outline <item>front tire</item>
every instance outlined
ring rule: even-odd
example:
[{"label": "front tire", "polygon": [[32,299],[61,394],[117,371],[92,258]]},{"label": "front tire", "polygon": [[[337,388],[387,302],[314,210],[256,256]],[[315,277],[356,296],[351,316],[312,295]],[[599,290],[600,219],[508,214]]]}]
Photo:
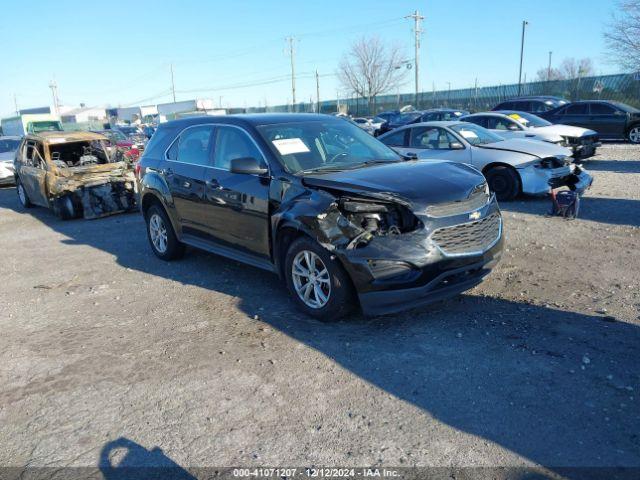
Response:
[{"label": "front tire", "polygon": [[284,265],[287,286],[296,306],[306,314],[322,321],[335,321],[347,314],[353,309],[354,303],[353,287],[347,274],[337,258],[333,257],[328,251],[309,238],[303,237],[293,242],[286,255]]},{"label": "front tire", "polygon": [[19,177],[16,182],[17,183],[16,188],[17,193],[19,201],[23,208],[29,208],[33,207],[33,206]]},{"label": "front tire", "polygon": [[147,227],[147,232],[150,245],[155,255],[163,260],[168,261],[174,260],[183,256],[185,249],[185,245],[178,241],[169,218],[163,208],[157,205],[152,205],[147,211],[145,216]]},{"label": "front tire", "polygon": [[635,144],[640,144],[640,125],[635,125],[630,128],[630,129],[627,135],[628,140],[632,143]]},{"label": "front tire", "polygon": [[520,180],[518,174],[510,167],[499,165],[489,169],[485,174],[490,190],[494,192],[499,201],[509,201],[515,199],[520,193]]}]

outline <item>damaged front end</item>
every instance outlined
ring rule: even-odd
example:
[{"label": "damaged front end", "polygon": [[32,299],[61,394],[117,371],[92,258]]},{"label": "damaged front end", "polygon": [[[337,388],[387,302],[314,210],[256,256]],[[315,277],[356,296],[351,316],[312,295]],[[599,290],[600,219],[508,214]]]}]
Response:
[{"label": "damaged front end", "polygon": [[307,194],[293,200],[282,216],[302,223],[302,229],[335,255],[350,275],[365,314],[377,315],[389,313],[429,303],[457,294],[478,284],[498,260],[502,246],[502,220],[495,197],[489,194],[485,184],[472,192],[467,199],[430,205],[418,205],[391,193],[342,191],[322,188],[307,190]]},{"label": "damaged front end", "polygon": [[570,157],[549,157],[527,164],[517,169],[520,176],[523,193],[531,195],[545,195],[552,189],[566,186],[580,194],[584,193],[591,185],[593,181],[592,176],[582,167],[573,163]]},{"label": "damaged front end", "polygon": [[86,219],[93,219],[134,210],[137,204],[135,186],[135,178],[131,167],[124,162],[119,162],[108,164],[69,168],[58,168],[55,176],[51,177],[48,187],[49,195],[54,211],[64,218],[82,217]]}]

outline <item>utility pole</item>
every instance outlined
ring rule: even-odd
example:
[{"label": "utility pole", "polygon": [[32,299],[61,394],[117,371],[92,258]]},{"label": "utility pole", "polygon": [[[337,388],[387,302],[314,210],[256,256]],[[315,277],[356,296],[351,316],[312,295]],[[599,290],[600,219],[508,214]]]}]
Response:
[{"label": "utility pole", "polygon": [[315,73],[316,79],[316,97],[317,107],[316,112],[321,114],[320,109],[320,93],[319,76],[317,68]]},{"label": "utility pole", "polygon": [[547,81],[550,81],[551,73],[552,55],[553,51],[549,51],[548,72],[547,70]]},{"label": "utility pole", "polygon": [[294,44],[295,38],[292,36],[290,36],[285,39],[289,45],[289,53],[291,65],[291,79],[292,97],[292,101],[293,111],[295,111],[296,100],[295,85],[295,48]]},{"label": "utility pole", "polygon": [[451,84],[450,82],[446,82],[448,85],[447,102],[447,107],[451,106],[450,105],[450,98],[451,88]]},{"label": "utility pole", "polygon": [[51,80],[49,84],[49,88],[51,89],[52,93],[54,110],[56,115],[59,115],[59,104],[58,99],[57,88],[58,88],[56,83],[55,80]]},{"label": "utility pole", "polygon": [[170,66],[171,80],[171,88],[173,97],[173,101],[174,103],[176,102],[175,85],[174,78],[173,65],[171,62]]},{"label": "utility pole", "polygon": [[420,39],[420,35],[422,31],[420,27],[420,22],[425,18],[419,14],[418,10],[414,10],[416,11],[411,15],[406,16],[405,18],[410,18],[414,20],[414,31],[415,37],[414,42],[415,52],[414,56],[415,82],[415,100],[416,108],[418,108],[419,80],[419,57]]},{"label": "utility pole", "polygon": [[19,115],[19,111],[18,107],[16,94],[14,92],[13,96],[14,104],[16,115]]},{"label": "utility pole", "polygon": [[523,20],[522,25],[521,49],[520,56],[519,80],[518,83],[518,96],[520,96],[521,92],[522,69],[523,63],[524,39],[525,41],[525,29],[528,24],[527,20]]}]

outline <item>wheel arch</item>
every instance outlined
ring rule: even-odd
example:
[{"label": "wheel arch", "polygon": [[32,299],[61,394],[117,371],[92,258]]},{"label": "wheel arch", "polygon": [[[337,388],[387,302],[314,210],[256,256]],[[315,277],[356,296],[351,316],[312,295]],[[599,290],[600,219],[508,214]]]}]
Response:
[{"label": "wheel arch", "polygon": [[491,162],[483,167],[481,171],[484,176],[486,177],[487,172],[493,168],[498,167],[507,167],[516,174],[516,178],[518,179],[518,183],[519,193],[522,193],[522,179],[520,174],[517,168],[510,164],[502,162]]}]

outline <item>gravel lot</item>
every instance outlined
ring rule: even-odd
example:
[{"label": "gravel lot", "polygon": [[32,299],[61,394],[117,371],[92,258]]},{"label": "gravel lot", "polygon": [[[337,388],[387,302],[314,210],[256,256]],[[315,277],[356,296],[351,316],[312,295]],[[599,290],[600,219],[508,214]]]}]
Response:
[{"label": "gravel lot", "polygon": [[503,204],[507,244],[501,265],[482,285],[460,297],[420,310],[373,319],[356,316],[335,324],[324,324],[299,316],[274,275],[191,249],[181,262],[163,263],[150,253],[141,216],[132,214],[91,221],[61,222],[45,209],[21,210],[13,188],[0,189],[0,279],[0,466],[104,466],[107,461],[154,465],[172,461],[183,467],[256,465],[525,466],[640,466],[640,147],[609,144],[584,165],[595,175],[594,186],[583,199],[580,218],[574,221],[545,217],[549,201],[530,198]]}]

